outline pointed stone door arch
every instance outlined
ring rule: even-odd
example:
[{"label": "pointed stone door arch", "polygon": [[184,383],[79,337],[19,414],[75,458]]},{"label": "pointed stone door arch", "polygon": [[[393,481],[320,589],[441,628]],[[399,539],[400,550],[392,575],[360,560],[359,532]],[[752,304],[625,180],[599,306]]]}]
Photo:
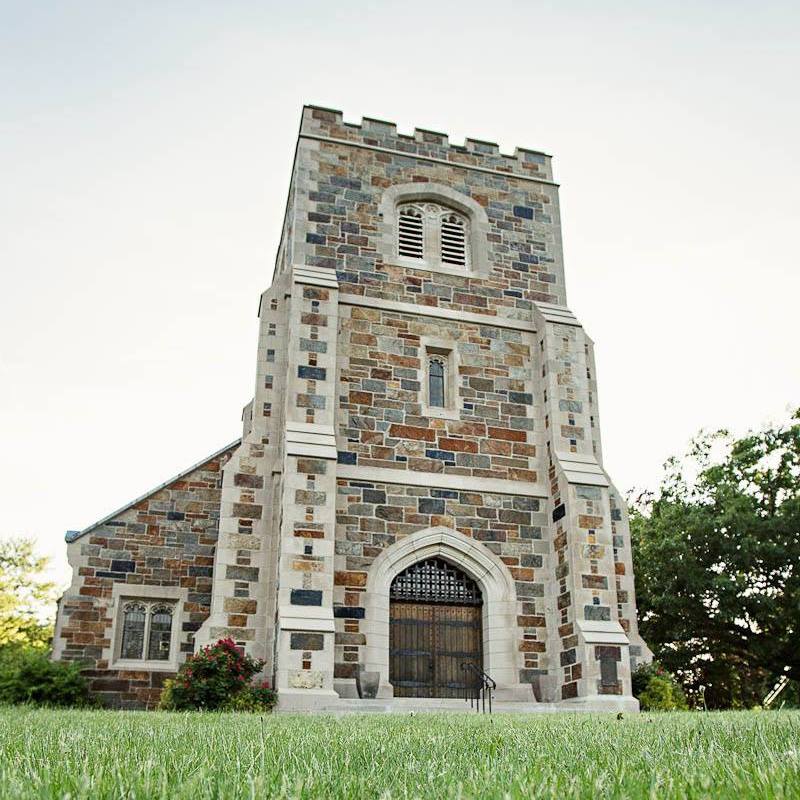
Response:
[{"label": "pointed stone door arch", "polygon": [[438,556],[458,567],[477,582],[483,597],[483,617],[482,622],[484,670],[498,683],[497,699],[516,699],[534,701],[531,686],[519,684],[519,666],[516,592],[513,579],[508,569],[499,558],[480,543],[450,528],[439,526],[421,530],[407,536],[386,549],[375,560],[369,570],[366,591],[363,600],[365,611],[364,631],[367,638],[363,668],[380,673],[379,697],[393,697],[393,688],[389,680],[390,614],[390,587],[395,576],[416,562]]}]

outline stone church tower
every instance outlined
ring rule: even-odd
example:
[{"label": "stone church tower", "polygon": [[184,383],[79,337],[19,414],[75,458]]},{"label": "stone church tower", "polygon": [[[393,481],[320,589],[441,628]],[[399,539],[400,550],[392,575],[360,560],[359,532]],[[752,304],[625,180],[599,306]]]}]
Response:
[{"label": "stone church tower", "polygon": [[406,137],[390,123],[365,118],[359,126],[343,122],[340,112],[306,106],[303,113],[273,283],[261,298],[254,398],[245,408],[242,439],[83,531],[67,533],[74,580],[60,603],[55,640],[56,658],[84,660],[96,696],[118,707],[153,705],[162,683],[194,649],[227,636],[265,663],[284,709],[353,708],[370,696],[391,706],[394,697],[461,697],[467,661],[485,670],[497,683],[496,699],[574,708],[632,708],[630,667],[651,656],[638,633],[626,507],[603,468],[593,344],[566,304],[558,193],[547,154],[522,148],[503,156],[495,144],[474,140],[453,146],[444,134],[418,129]]}]

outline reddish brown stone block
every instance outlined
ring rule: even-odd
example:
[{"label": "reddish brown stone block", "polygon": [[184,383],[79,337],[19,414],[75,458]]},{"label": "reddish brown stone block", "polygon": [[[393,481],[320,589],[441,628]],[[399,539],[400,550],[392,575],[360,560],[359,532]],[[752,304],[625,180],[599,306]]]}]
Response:
[{"label": "reddish brown stone block", "polygon": [[446,438],[442,437],[438,441],[439,449],[451,451],[473,453],[478,453],[478,443],[469,440]]},{"label": "reddish brown stone block", "polygon": [[365,587],[367,580],[367,573],[363,572],[341,571],[334,572],[334,584],[337,585],[355,587]]},{"label": "reddish brown stone block", "polygon": [[525,442],[527,438],[527,433],[524,431],[519,431],[510,429],[493,427],[489,427],[487,432],[490,439],[497,439],[520,442]]},{"label": "reddish brown stone block", "polygon": [[390,437],[402,438],[416,440],[421,440],[431,442],[435,441],[435,431],[431,429],[419,427],[397,424],[391,424],[389,431]]}]

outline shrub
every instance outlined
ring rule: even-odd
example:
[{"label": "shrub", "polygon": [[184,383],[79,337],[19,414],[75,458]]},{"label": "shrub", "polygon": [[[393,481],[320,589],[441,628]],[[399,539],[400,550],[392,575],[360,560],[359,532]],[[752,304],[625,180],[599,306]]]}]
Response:
[{"label": "shrub", "polygon": [[0,703],[29,703],[47,706],[87,706],[91,704],[88,693],[88,685],[86,680],[81,674],[81,665],[74,662],[55,662],[51,660],[49,651],[31,647],[8,645],[0,648]]},{"label": "shrub", "polygon": [[225,709],[239,693],[249,689],[249,682],[262,668],[264,662],[252,658],[239,652],[232,640],[228,638],[202,648],[199,652],[187,658],[174,679],[166,682],[159,704],[161,708],[175,710],[203,709],[208,710]]},{"label": "shrub", "polygon": [[674,676],[656,661],[639,666],[632,674],[632,687],[633,693],[639,700],[641,709],[647,711],[661,710],[665,711],[676,710],[684,710],[688,707],[685,695],[682,688]]},{"label": "shrub", "polygon": [[225,710],[232,711],[255,712],[271,711],[277,700],[277,693],[273,690],[265,683],[246,687],[234,695],[229,700],[224,706]]}]

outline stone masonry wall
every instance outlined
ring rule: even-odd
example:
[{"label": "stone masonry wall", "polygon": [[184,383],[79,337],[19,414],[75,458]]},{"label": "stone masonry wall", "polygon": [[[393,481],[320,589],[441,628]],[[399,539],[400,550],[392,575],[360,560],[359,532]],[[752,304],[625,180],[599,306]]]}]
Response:
[{"label": "stone masonry wall", "polygon": [[218,455],[77,538],[69,544],[69,559],[73,569],[73,582],[61,600],[54,641],[55,657],[84,663],[92,695],[108,706],[131,708],[152,706],[157,702],[164,680],[174,673],[159,671],[113,669],[112,630],[116,610],[112,591],[114,584],[124,584],[126,596],[137,597],[137,587],[178,587],[186,590],[186,600],[177,611],[174,624],[180,624],[180,662],[194,649],[194,635],[208,615],[212,590],[212,566],[217,542],[222,468],[234,450],[233,446]]},{"label": "stone masonry wall", "polygon": [[[358,307],[343,309],[338,346],[340,367],[338,428],[339,462],[348,465],[536,482],[536,447],[530,440],[534,425],[531,357],[532,339],[526,332]],[[422,338],[429,337],[449,344],[455,352],[456,385],[455,420],[424,416],[421,393],[427,366]]]},{"label": "stone masonry wall", "polygon": [[[391,124],[365,119],[361,126],[344,125],[338,113],[307,107],[304,112],[297,166],[303,180],[296,183],[298,219],[294,229],[294,262],[337,270],[341,292],[464,311],[529,318],[534,302],[565,303],[557,188],[552,182],[548,156],[530,151],[518,151],[517,159],[499,155],[497,146],[475,141],[464,149],[447,144],[447,137],[418,130],[416,137],[400,137]],[[439,274],[397,266],[380,254],[380,218],[377,211],[385,189],[402,183],[441,183],[476,201],[486,212],[490,227],[487,240],[491,279]],[[391,148],[400,152],[374,151],[303,137],[304,134]],[[404,155],[403,151],[431,155],[448,163],[424,161]],[[483,167],[491,172],[457,169],[458,163]]]},{"label": "stone masonry wall", "polygon": [[547,671],[544,581],[548,564],[549,543],[542,537],[548,526],[543,502],[536,498],[487,492],[431,488],[357,480],[338,479],[337,492],[337,532],[334,583],[334,615],[336,619],[336,653],[335,676],[340,679],[355,678],[358,663],[363,660],[363,649],[368,643],[360,624],[365,615],[361,597],[366,587],[368,570],[377,556],[404,537],[421,529],[442,525],[456,530],[478,541],[501,558],[508,567],[515,583],[517,603],[517,632],[519,678],[521,683],[534,683],[537,676]]}]

